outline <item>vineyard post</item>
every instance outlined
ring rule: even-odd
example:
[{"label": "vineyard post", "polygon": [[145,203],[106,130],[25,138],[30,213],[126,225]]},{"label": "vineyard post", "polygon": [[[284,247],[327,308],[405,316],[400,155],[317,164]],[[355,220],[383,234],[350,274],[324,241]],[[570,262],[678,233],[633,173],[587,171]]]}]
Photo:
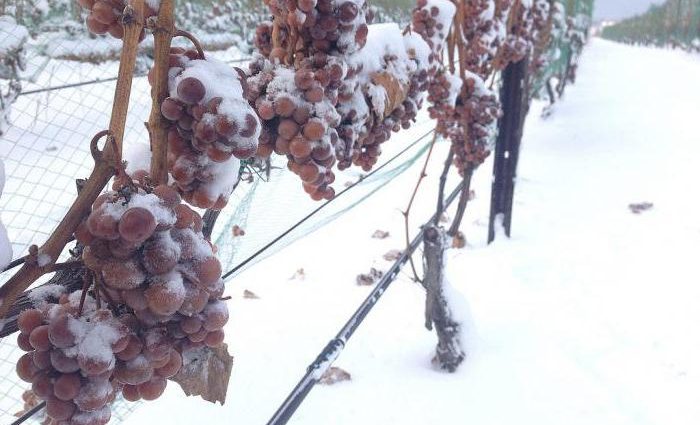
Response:
[{"label": "vineyard post", "polygon": [[495,238],[495,227],[497,217],[502,216],[506,236],[510,237],[511,231],[513,200],[517,166],[525,116],[527,112],[528,59],[526,58],[510,64],[503,71],[501,91],[500,95],[503,107],[503,114],[498,123],[498,133],[494,155],[494,164],[492,178],[492,187],[488,237],[488,242],[492,243]]}]

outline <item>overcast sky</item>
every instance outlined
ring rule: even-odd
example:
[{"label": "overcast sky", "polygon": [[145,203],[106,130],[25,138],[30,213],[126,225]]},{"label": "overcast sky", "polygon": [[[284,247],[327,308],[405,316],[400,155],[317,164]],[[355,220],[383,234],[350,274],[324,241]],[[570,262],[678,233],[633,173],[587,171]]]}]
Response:
[{"label": "overcast sky", "polygon": [[597,20],[600,19],[619,19],[641,13],[647,10],[650,4],[661,4],[664,0],[595,0],[594,18]]}]

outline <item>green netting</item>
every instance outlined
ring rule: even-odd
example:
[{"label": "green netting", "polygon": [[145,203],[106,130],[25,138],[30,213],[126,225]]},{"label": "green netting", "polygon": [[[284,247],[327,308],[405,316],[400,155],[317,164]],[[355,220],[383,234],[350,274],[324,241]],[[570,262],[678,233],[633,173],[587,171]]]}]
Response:
[{"label": "green netting", "polygon": [[603,29],[602,37],[610,40],[629,43],[662,46],[676,46],[691,49],[700,50],[700,0],[668,0],[660,5],[652,5],[646,13],[619,22]]},{"label": "green netting", "polygon": [[564,81],[568,76],[570,69],[576,58],[580,53],[584,43],[587,38],[593,14],[594,0],[566,0],[558,1],[550,0],[551,15],[552,24],[548,48],[544,54],[546,65],[532,77],[531,88],[531,95],[536,97],[545,86],[547,82],[554,78],[559,81]]}]

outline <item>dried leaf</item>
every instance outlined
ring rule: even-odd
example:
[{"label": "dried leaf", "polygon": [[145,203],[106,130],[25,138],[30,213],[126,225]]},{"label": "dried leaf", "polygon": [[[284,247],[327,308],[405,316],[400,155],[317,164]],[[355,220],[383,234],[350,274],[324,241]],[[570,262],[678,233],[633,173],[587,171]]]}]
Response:
[{"label": "dried leaf", "polygon": [[304,280],[305,278],[306,277],[304,268],[299,268],[290,278],[289,280]]},{"label": "dried leaf", "polygon": [[392,73],[386,72],[377,72],[372,75],[371,78],[372,83],[382,86],[385,90],[387,94],[385,101],[384,118],[388,116],[399,106],[405,101],[408,93],[408,87],[400,82]]},{"label": "dried leaf", "polygon": [[325,385],[331,385],[335,384],[339,382],[347,381],[351,380],[351,374],[344,370],[338,367],[332,366],[327,370],[319,380],[319,383]]},{"label": "dried leaf", "polygon": [[465,247],[466,245],[466,238],[462,231],[458,231],[458,233],[453,237],[452,242],[452,248],[455,248],[460,249]]},{"label": "dried leaf", "polygon": [[376,231],[372,234],[372,238],[380,239],[384,239],[390,236],[390,233],[386,231],[380,230],[374,230]]},{"label": "dried leaf", "polygon": [[233,237],[245,236],[246,231],[237,225],[235,225],[232,227],[232,231]]},{"label": "dried leaf", "polygon": [[654,204],[649,202],[642,202],[640,203],[632,203],[628,205],[628,207],[632,213],[637,214],[639,214],[652,208],[653,208]]},{"label": "dried leaf", "polygon": [[392,249],[383,255],[383,259],[387,261],[395,261],[399,259],[402,254],[401,250]]},{"label": "dried leaf", "polygon": [[220,348],[203,347],[183,352],[183,365],[179,373],[171,379],[179,384],[187,396],[199,396],[203,399],[213,403],[218,402],[224,405],[234,359],[228,352],[227,344],[223,344]]},{"label": "dried leaf", "polygon": [[372,267],[369,273],[365,274],[359,274],[356,279],[356,283],[361,286],[367,286],[375,284],[377,280],[381,279],[383,277],[384,273],[376,268]]},{"label": "dried leaf", "polygon": [[261,298],[254,293],[253,292],[246,289],[245,289],[243,293],[243,297],[247,299],[258,299]]}]

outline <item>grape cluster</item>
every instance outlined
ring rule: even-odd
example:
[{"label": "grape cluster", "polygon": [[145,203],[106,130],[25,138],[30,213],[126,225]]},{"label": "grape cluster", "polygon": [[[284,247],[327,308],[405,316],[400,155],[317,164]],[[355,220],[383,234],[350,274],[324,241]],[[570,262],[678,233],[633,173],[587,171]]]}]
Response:
[{"label": "grape cluster", "polygon": [[[92,299],[86,297],[83,309],[79,314],[80,292],[62,297],[60,303],[42,305],[41,309],[24,310],[18,317],[18,346],[26,352],[17,362],[16,371],[21,379],[32,384],[32,390],[37,397],[46,401],[46,413],[55,423],[75,425],[102,425],[107,423],[111,417],[110,405],[122,387],[122,383],[113,377],[119,366],[118,358],[129,346],[130,330],[108,310],[97,308]],[[149,391],[152,379],[148,378],[142,387],[145,394]]]},{"label": "grape cluster", "polygon": [[261,129],[259,120],[255,112],[246,101],[247,87],[243,72],[212,59],[201,59],[196,51],[172,47],[170,56],[169,85],[170,96],[164,100],[161,106],[161,113],[171,124],[168,131],[168,167],[177,188],[187,202],[200,208],[221,210],[227,203],[232,190],[239,178],[240,160],[249,158],[255,154]]},{"label": "grape cluster", "polygon": [[381,152],[380,145],[391,138],[391,133],[410,126],[422,104],[423,94],[427,87],[430,58],[430,50],[426,43],[417,35],[411,33],[403,34],[396,24],[370,25],[367,44],[365,48],[348,57],[349,73],[339,91],[339,102],[337,108],[342,118],[338,131],[342,143],[337,150],[340,169],[355,164],[367,172],[375,165]]},{"label": "grape cluster", "polygon": [[450,2],[434,3],[428,4],[428,0],[418,0],[416,6],[412,12],[411,28],[415,32],[421,35],[428,45],[430,52],[429,61],[431,65],[430,70],[431,77],[439,68],[446,42],[456,10],[455,6]]},{"label": "grape cluster", "polygon": [[248,81],[251,95],[249,99],[263,121],[263,129],[257,154],[266,158],[274,152],[288,157],[288,167],[302,179],[306,191],[315,200],[333,198],[334,191],[330,184],[336,179],[331,168],[336,164],[341,170],[355,164],[368,171],[376,163],[381,151],[380,144],[389,139],[392,132],[409,126],[421,105],[423,92],[427,86],[427,67],[430,51],[421,38],[410,33],[403,36],[397,25],[380,29],[370,25],[372,14],[364,1],[297,0],[289,1],[270,0],[266,2],[274,20],[259,25],[255,37],[259,55],[251,65]]},{"label": "grape cluster", "polygon": [[[431,117],[437,121],[436,128],[437,133],[451,140],[454,154],[454,163],[460,173],[476,168],[487,158],[500,111],[500,104],[495,93],[485,85],[484,78],[492,69],[492,64],[504,39],[493,31],[504,27],[509,5],[503,1],[497,1],[495,5],[481,0],[465,2],[464,19],[455,16],[455,8],[451,3],[437,0],[420,0],[413,12],[412,28],[431,46],[432,58],[441,56],[442,48],[438,36],[444,36],[451,24],[459,27],[464,33],[466,42],[456,47],[460,62],[459,71],[450,72],[457,66],[451,64],[445,66],[433,60],[428,86],[429,110]],[[484,13],[494,6],[493,14]]]},{"label": "grape cluster", "polygon": [[[118,297],[130,308],[141,322],[150,325],[167,322],[177,313],[189,315],[200,312],[205,306],[209,298],[217,298],[222,294],[221,265],[215,256],[212,245],[202,236],[203,221],[197,213],[181,201],[181,197],[174,188],[162,184],[149,193],[142,189],[125,186],[114,192],[107,192],[97,199],[88,218],[76,231],[76,239],[85,246],[82,256],[86,266],[105,287],[117,293]],[[195,312],[192,305],[200,306]]]},{"label": "grape cluster", "polygon": [[[79,4],[89,12],[86,22],[89,31],[94,34],[101,35],[109,33],[112,36],[118,39],[122,39],[124,35],[124,28],[121,20],[124,10],[128,3],[128,0],[78,0]],[[145,3],[145,18],[157,15],[158,9],[158,1],[150,0]],[[140,41],[145,38],[145,30],[141,30]]]},{"label": "grape cluster", "polygon": [[77,227],[75,237],[82,247],[82,260],[94,285],[91,296],[84,290],[61,296],[58,303],[43,303],[36,308],[23,311],[18,318],[18,346],[28,352],[17,362],[17,372],[21,379],[31,383],[36,395],[47,402],[47,415],[58,424],[83,425],[101,425],[109,422],[111,402],[120,391],[126,400],[154,400],[164,392],[168,379],[178,373],[183,364],[183,352],[204,346],[219,347],[224,341],[223,327],[229,318],[226,304],[220,300],[224,290],[220,264],[214,254],[214,248],[201,234],[203,223],[201,217],[183,202],[176,188],[163,185],[151,189],[147,172],[140,170],[130,176],[120,173],[113,186],[114,190],[98,196],[86,220]]},{"label": "grape cluster", "polygon": [[335,108],[338,96],[336,91],[345,75],[345,68],[341,62],[323,53],[316,53],[313,57],[303,60],[298,70],[271,61],[259,55],[250,65],[251,74],[248,79],[249,99],[264,124],[257,153],[261,157],[269,157],[273,151],[280,155],[286,155],[288,159],[288,168],[301,178],[305,190],[315,200],[331,198],[336,194],[330,185],[336,179],[331,169],[336,161],[335,150],[339,136],[335,130],[340,118]]},{"label": "grape cluster", "polygon": [[255,42],[259,52],[268,58],[290,65],[298,65],[302,59],[311,57],[316,53],[336,54],[343,55],[354,52],[362,48],[366,42],[368,31],[367,21],[368,7],[364,0],[349,0],[345,1],[325,0],[264,0],[273,16],[273,22],[264,23],[256,29]]}]

